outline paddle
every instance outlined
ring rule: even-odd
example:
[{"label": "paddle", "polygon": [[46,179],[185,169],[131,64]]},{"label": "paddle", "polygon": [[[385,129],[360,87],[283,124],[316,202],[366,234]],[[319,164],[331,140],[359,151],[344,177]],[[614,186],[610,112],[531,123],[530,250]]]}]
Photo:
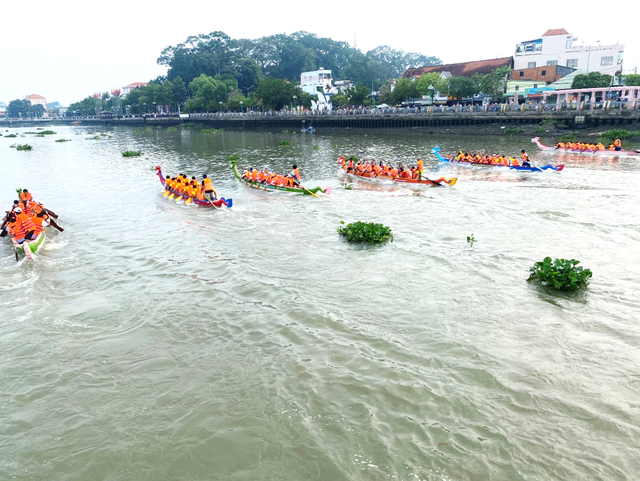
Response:
[{"label": "paddle", "polygon": [[189,205],[192,201],[192,198],[190,197],[186,200],[185,205]]},{"label": "paddle", "polygon": [[164,192],[163,197],[165,197],[169,196],[171,192],[167,190],[167,191]]},{"label": "paddle", "polygon": [[43,206],[42,205],[43,210],[50,216],[56,219],[59,217],[57,214],[52,211],[48,209]]},{"label": "paddle", "polygon": [[19,260],[17,248],[17,244],[16,246],[15,240],[14,242],[12,238],[12,242],[14,249],[15,256],[17,263]]}]

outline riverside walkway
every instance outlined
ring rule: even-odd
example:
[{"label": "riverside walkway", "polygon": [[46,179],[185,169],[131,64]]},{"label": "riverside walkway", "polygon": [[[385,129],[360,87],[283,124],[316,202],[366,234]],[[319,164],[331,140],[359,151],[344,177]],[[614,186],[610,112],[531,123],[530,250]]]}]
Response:
[{"label": "riverside walkway", "polygon": [[308,111],[288,110],[260,112],[256,111],[238,112],[198,113],[176,115],[150,115],[105,119],[98,117],[77,117],[61,119],[15,120],[0,120],[0,126],[15,126],[28,123],[53,123],[95,125],[163,126],[176,126],[187,122],[213,128],[254,130],[265,129],[296,129],[311,126],[321,129],[396,129],[446,126],[499,124],[513,127],[519,124],[537,124],[547,122],[561,123],[571,128],[580,128],[606,126],[621,126],[638,123],[640,115],[640,108],[635,104],[606,102],[597,104],[584,103],[554,106],[543,105],[533,106],[526,105],[512,106],[505,104],[478,106],[391,108],[338,109],[330,112],[315,113]]}]

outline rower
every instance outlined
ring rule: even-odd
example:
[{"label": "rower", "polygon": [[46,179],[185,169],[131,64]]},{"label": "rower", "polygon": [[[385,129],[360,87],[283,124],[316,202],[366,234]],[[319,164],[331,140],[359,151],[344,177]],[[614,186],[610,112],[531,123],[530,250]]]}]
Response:
[{"label": "rower", "polygon": [[614,148],[614,150],[619,151],[621,150],[621,142],[619,138],[616,138],[613,144]]},{"label": "rower", "polygon": [[24,202],[27,201],[31,201],[32,199],[32,195],[27,189],[23,189],[20,195],[20,201]]},{"label": "rower", "polygon": [[416,174],[417,172],[417,179],[420,180],[422,179],[423,167],[423,162],[419,157],[417,160]]},{"label": "rower", "polygon": [[203,174],[202,187],[205,193],[205,197],[207,197],[211,200],[213,200],[218,197],[214,189],[211,181],[207,176],[206,174]]},{"label": "rower", "polygon": [[530,166],[530,162],[531,160],[529,155],[523,148],[521,151],[521,157],[523,161],[523,167],[525,162],[529,164],[528,166]]}]

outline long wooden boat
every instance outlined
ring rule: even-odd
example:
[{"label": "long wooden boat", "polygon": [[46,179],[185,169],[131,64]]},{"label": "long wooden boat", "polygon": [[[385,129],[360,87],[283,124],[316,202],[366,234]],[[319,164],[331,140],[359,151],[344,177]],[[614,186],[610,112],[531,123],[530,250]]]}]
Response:
[{"label": "long wooden boat", "polygon": [[463,167],[476,167],[499,170],[507,170],[521,172],[539,172],[551,170],[552,171],[562,171],[564,168],[564,164],[555,166],[550,164],[540,167],[533,166],[529,167],[500,165],[474,163],[454,160],[453,156],[445,157],[440,153],[438,145],[431,150],[431,153],[436,155],[440,162],[450,163],[452,165]]},{"label": "long wooden boat", "polygon": [[425,178],[420,180],[388,176],[384,175],[377,175],[370,173],[356,173],[347,171],[346,164],[346,160],[344,157],[340,157],[338,161],[344,171],[347,175],[372,181],[391,181],[397,183],[416,185],[435,186],[442,186],[446,185],[453,186],[457,182],[457,178],[452,178],[448,179],[444,177],[433,180]]},{"label": "long wooden boat", "polygon": [[235,161],[231,161],[231,167],[236,178],[241,182],[250,187],[253,187],[259,190],[261,189],[265,191],[269,190],[273,190],[291,192],[306,195],[312,195],[317,196],[317,193],[323,193],[328,195],[331,191],[331,187],[323,188],[319,186],[311,189],[308,189],[301,186],[299,187],[289,187],[273,185],[250,180],[242,177],[237,167],[237,163]]},{"label": "long wooden boat", "polygon": [[216,198],[215,200],[211,201],[207,199],[202,199],[190,198],[175,191],[171,189],[166,189],[166,184],[165,179],[162,173],[160,166],[156,166],[155,170],[160,180],[163,187],[165,187],[165,190],[169,192],[179,200],[184,199],[182,200],[188,201],[188,199],[192,199],[190,203],[204,207],[209,207],[220,208],[224,206],[231,208],[233,204],[232,198],[226,199],[224,197]]},{"label": "long wooden boat", "polygon": [[531,142],[536,144],[541,150],[546,151],[554,151],[558,152],[579,154],[588,155],[595,155],[618,156],[635,156],[640,155],[640,151],[620,150],[583,150],[577,149],[557,148],[554,146],[547,146],[541,143],[538,136],[531,139]]}]

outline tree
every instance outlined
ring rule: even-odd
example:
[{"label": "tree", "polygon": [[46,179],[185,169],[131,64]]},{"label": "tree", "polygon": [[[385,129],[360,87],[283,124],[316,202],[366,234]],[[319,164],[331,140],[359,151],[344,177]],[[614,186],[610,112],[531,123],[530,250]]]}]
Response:
[{"label": "tree", "polygon": [[91,95],[78,102],[70,104],[67,115],[69,116],[73,116],[75,112],[79,111],[83,116],[95,115],[95,99]]},{"label": "tree", "polygon": [[471,98],[478,93],[479,90],[477,85],[471,78],[462,76],[453,76],[448,79],[448,94],[455,99],[461,100],[465,98]]},{"label": "tree", "polygon": [[372,103],[372,99],[369,99],[371,92],[370,88],[364,85],[357,85],[346,90],[346,95],[348,99],[348,103],[351,105],[367,105]]},{"label": "tree", "polygon": [[429,95],[432,104],[437,93],[447,93],[447,81],[442,77],[440,72],[430,72],[420,76],[416,83],[416,88],[421,95]]},{"label": "tree", "polygon": [[9,104],[7,107],[7,116],[10,118],[17,118],[22,117],[26,118],[28,116],[31,106],[30,102],[25,99],[21,100],[17,99],[9,102]]},{"label": "tree", "polygon": [[571,88],[577,89],[586,88],[591,88],[608,87],[611,85],[612,77],[609,75],[598,72],[591,72],[587,74],[579,74],[575,76],[572,84]]},{"label": "tree", "polygon": [[421,96],[420,95],[416,87],[416,82],[410,79],[406,78],[400,78],[396,83],[395,87],[391,93],[391,99],[393,104],[398,104],[406,101],[410,99],[415,99]]},{"label": "tree", "polygon": [[228,99],[228,87],[225,82],[213,78],[202,73],[201,75],[188,84],[192,94],[192,98],[187,104],[188,111],[199,110],[203,112],[219,110],[219,106],[220,102],[226,103]]},{"label": "tree", "polygon": [[488,74],[484,75],[475,74],[472,78],[478,87],[478,93],[480,93],[491,100],[497,101],[501,100],[505,91],[506,82],[510,77],[512,71],[510,67],[504,66],[502,67],[498,67]]},{"label": "tree", "polygon": [[285,105],[292,105],[294,94],[299,98],[301,91],[298,86],[284,80],[270,77],[265,77],[260,83],[255,93],[260,105],[267,109],[281,110]]},{"label": "tree", "polygon": [[640,86],[640,74],[629,74],[623,76],[624,85],[629,86]]}]

